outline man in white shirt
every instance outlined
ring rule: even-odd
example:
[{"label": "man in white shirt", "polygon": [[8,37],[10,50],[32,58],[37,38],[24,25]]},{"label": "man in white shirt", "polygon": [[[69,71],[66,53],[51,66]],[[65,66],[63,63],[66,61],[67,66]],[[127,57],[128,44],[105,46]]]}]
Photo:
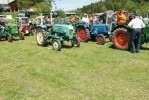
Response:
[{"label": "man in white shirt", "polygon": [[[131,36],[131,41],[132,49],[132,53],[136,53],[134,52],[139,53],[141,44],[142,28],[144,28],[145,26],[145,25],[138,15],[137,13],[136,16],[136,17],[130,21],[131,22],[127,25],[132,28],[133,28]],[[135,47],[135,43],[134,42],[136,35],[138,40],[137,41],[137,47]]]},{"label": "man in white shirt", "polygon": [[89,24],[89,19],[86,13],[85,13],[82,19],[82,21],[88,24]]}]

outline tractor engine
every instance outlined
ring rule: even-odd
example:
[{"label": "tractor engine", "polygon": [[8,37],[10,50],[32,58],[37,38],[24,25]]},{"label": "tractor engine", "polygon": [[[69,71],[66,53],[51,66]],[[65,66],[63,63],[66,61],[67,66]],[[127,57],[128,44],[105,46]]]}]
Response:
[{"label": "tractor engine", "polygon": [[53,36],[54,35],[56,37],[60,37],[61,39],[65,38],[67,40],[68,39],[72,39],[73,38],[74,30],[73,26],[69,25],[61,24],[55,24],[52,29],[54,29],[51,31],[53,31],[51,35]]}]

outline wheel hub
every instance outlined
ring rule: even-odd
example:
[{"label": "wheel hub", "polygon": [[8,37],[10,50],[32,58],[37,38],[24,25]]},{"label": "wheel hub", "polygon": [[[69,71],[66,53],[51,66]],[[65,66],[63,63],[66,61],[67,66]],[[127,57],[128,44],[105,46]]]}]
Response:
[{"label": "wheel hub", "polygon": [[59,43],[55,42],[54,41],[53,46],[56,50],[58,48],[58,44]]},{"label": "wheel hub", "polygon": [[43,36],[41,32],[37,34],[37,40],[40,45],[43,41]]}]

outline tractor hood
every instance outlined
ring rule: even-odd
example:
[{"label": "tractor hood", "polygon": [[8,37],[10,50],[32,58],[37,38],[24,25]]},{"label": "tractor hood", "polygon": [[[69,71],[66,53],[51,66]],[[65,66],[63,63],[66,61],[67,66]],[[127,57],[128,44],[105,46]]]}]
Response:
[{"label": "tractor hood", "polygon": [[110,34],[110,24],[94,24],[93,23],[92,28],[94,34],[97,33],[95,34],[102,33],[106,33]]},{"label": "tractor hood", "polygon": [[93,26],[105,26],[103,27],[107,26],[107,27],[111,25],[109,24],[102,24],[98,23],[100,24],[93,24]]},{"label": "tractor hood", "polygon": [[74,30],[73,26],[69,25],[61,24],[55,24],[53,27],[53,31],[57,33],[67,33],[74,32]]}]

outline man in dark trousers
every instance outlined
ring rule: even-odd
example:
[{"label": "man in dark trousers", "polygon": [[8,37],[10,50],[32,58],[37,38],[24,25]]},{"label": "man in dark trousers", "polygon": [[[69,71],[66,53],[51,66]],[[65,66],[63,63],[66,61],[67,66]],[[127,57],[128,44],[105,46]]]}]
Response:
[{"label": "man in dark trousers", "polygon": [[[131,41],[132,49],[132,53],[136,53],[134,52],[139,53],[140,52],[141,40],[142,32],[142,28],[146,27],[145,26],[145,25],[141,19],[140,18],[138,14],[136,14],[134,19],[132,19],[128,25],[129,27],[133,28],[131,36]],[[134,41],[136,37],[136,35],[138,40],[137,41],[137,47],[135,47],[135,45]]]}]

